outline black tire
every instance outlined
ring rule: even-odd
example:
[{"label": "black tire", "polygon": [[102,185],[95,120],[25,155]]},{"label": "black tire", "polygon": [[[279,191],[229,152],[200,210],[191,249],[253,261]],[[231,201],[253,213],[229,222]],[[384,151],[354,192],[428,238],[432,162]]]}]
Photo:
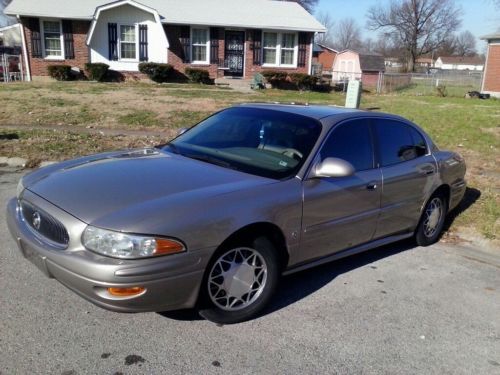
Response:
[{"label": "black tire", "polygon": [[[249,320],[257,316],[268,303],[275,292],[280,278],[280,265],[276,250],[272,243],[265,237],[259,237],[253,240],[242,241],[220,249],[216,252],[209,263],[201,286],[200,297],[198,312],[204,318],[212,322],[219,324],[233,324]],[[232,252],[240,250],[238,249],[253,251],[257,253],[265,263],[267,275],[262,289],[255,298],[246,306],[234,311],[229,311],[218,306],[214,300],[214,291],[210,289],[213,284],[209,282],[216,269],[216,263],[227,256],[231,256]],[[231,301],[229,299],[223,301]]]},{"label": "black tire", "polygon": [[[419,223],[415,232],[415,240],[418,246],[428,246],[437,242],[441,235],[448,210],[448,201],[445,195],[439,192],[432,195],[429,199],[424,209]],[[441,210],[439,218],[434,225],[428,225],[427,221],[429,218],[429,214],[433,209],[433,205],[439,202]],[[430,226],[433,230],[429,230]]]}]

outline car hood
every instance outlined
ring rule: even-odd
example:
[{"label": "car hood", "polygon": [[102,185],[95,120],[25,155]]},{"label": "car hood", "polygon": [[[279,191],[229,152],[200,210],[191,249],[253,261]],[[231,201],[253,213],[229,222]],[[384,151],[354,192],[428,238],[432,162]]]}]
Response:
[{"label": "car hood", "polygon": [[165,205],[171,202],[173,206],[178,206],[180,201],[195,204],[212,196],[228,193],[275,182],[273,180],[251,175],[199,161],[157,150],[148,149],[129,152],[122,152],[103,154],[67,162],[41,169],[24,178],[25,187],[29,190],[81,220],[89,224],[101,218],[118,213],[132,207],[160,201]]}]

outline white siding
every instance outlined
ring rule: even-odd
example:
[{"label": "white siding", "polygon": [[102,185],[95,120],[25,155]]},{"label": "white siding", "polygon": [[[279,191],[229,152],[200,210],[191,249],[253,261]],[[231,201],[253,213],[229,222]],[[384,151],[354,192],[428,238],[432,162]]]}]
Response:
[{"label": "white siding", "polygon": [[[163,35],[164,31],[162,25],[156,22],[153,14],[129,5],[122,6],[102,11],[96,25],[90,46],[90,58],[93,63],[101,62],[110,65],[110,69],[118,71],[138,71],[138,67],[139,61],[109,61],[108,27],[108,23],[118,23],[118,35],[120,32],[120,25],[129,25],[146,24],[148,27],[148,52],[149,62],[167,63],[167,46]],[[138,43],[136,47],[137,53],[139,49]]]}]

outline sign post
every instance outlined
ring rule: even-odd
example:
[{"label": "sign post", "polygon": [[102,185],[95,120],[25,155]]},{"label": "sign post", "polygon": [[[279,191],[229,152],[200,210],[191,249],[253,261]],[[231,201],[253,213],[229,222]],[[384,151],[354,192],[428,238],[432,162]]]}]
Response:
[{"label": "sign post", "polygon": [[348,86],[348,90],[347,90],[345,107],[348,108],[357,109],[361,106],[360,105],[362,86],[361,81],[355,80],[350,80]]}]

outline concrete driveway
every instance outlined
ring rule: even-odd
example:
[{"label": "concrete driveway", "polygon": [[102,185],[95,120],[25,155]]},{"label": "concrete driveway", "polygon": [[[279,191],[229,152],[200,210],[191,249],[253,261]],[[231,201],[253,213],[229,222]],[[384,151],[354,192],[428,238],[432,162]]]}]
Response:
[{"label": "concrete driveway", "polygon": [[[6,228],[3,209],[0,215],[0,374],[179,374],[183,373],[206,374],[232,373],[301,374],[380,374],[500,374],[500,258],[479,251],[441,244],[426,248],[414,248],[411,242],[400,243],[285,278],[273,304],[260,319],[233,326],[218,326],[200,319],[193,312],[122,314],[105,311],[85,301],[54,280],[48,279],[20,255]],[[20,173],[0,169],[0,201],[4,202],[13,195]]]}]

